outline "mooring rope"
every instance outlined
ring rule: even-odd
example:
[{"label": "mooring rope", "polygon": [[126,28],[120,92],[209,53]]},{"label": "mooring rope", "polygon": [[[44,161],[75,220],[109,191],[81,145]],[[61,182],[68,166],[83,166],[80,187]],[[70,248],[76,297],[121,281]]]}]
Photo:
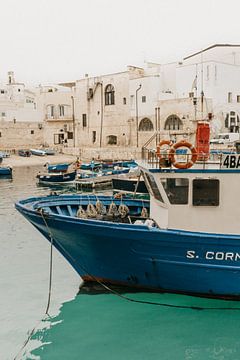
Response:
[{"label": "mooring rope", "polygon": [[17,360],[25,348],[41,322],[45,320],[47,318],[51,318],[49,311],[51,301],[52,287],[52,283],[53,263],[53,238],[51,232],[44,216],[44,212],[41,208],[40,213],[41,215],[46,227],[47,228],[50,239],[50,254],[49,273],[49,280],[48,299],[46,309],[43,318],[39,320],[32,330],[30,332],[27,338],[20,349],[16,356],[15,356],[13,360]]}]

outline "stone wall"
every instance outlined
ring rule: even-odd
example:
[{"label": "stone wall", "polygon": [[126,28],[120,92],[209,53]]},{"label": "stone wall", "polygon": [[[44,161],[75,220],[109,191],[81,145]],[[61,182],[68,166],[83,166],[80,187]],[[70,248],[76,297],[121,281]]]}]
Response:
[{"label": "stone wall", "polygon": [[42,125],[35,122],[15,122],[17,123],[10,122],[0,121],[0,150],[9,150],[14,151],[23,148],[27,149],[32,147],[37,148],[44,145],[44,141]]}]

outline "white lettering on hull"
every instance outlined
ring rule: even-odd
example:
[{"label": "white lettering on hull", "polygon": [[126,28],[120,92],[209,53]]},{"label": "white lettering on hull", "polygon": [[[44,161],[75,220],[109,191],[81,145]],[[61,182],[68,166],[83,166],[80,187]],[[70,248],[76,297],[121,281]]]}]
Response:
[{"label": "white lettering on hull", "polygon": [[[226,261],[240,261],[240,253],[230,252],[221,252],[207,251],[205,254],[205,259],[209,260]],[[199,258],[199,257],[194,250],[188,250],[186,253],[186,257],[190,259],[195,259]]]}]

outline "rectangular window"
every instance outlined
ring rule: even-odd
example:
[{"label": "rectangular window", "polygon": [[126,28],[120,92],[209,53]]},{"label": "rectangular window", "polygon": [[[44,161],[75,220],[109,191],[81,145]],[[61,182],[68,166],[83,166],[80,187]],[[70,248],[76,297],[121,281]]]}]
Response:
[{"label": "rectangular window", "polygon": [[6,113],[4,112],[2,112],[1,115],[2,117],[6,117]]},{"label": "rectangular window", "polygon": [[95,143],[96,141],[96,131],[93,131],[92,134],[92,142]]},{"label": "rectangular window", "polygon": [[135,107],[134,101],[135,99],[134,100],[134,95],[131,95],[130,98],[130,106],[132,111]]},{"label": "rectangular window", "polygon": [[64,117],[65,112],[64,111],[64,105],[60,105],[59,107],[59,111],[60,117]]},{"label": "rectangular window", "polygon": [[126,97],[124,97],[123,100],[123,104],[126,105],[127,101],[126,102]]},{"label": "rectangular window", "polygon": [[87,127],[87,114],[82,114],[82,125],[83,127]]},{"label": "rectangular window", "polygon": [[162,202],[163,202],[163,200],[157,185],[153,176],[154,175],[152,175],[148,173],[143,173],[144,178],[148,188],[153,196],[154,196],[154,198]]},{"label": "rectangular window", "polygon": [[5,91],[1,89],[0,92],[2,94],[6,93],[5,92]]},{"label": "rectangular window", "polygon": [[210,73],[210,69],[209,65],[207,65],[206,74],[206,80],[209,80]]},{"label": "rectangular window", "polygon": [[194,92],[189,92],[189,98],[193,98],[194,96]]},{"label": "rectangular window", "polygon": [[146,103],[146,96],[142,96],[142,103]]},{"label": "rectangular window", "polygon": [[215,65],[215,72],[214,75],[216,81],[217,79],[217,65]]},{"label": "rectangular window", "polygon": [[240,103],[240,95],[237,95],[237,102]]},{"label": "rectangular window", "polygon": [[73,132],[69,132],[68,130],[67,135],[68,140],[69,139],[73,139]]},{"label": "rectangular window", "polygon": [[50,115],[53,119],[54,115],[54,106],[52,106],[54,105],[50,106]]},{"label": "rectangular window", "polygon": [[31,134],[34,134],[34,130],[31,130]]},{"label": "rectangular window", "polygon": [[232,101],[232,94],[230,91],[228,94],[228,103],[231,103]]},{"label": "rectangular window", "polygon": [[193,195],[192,202],[193,206],[218,206],[219,204],[219,180],[217,179],[194,179],[193,182]]},{"label": "rectangular window", "polygon": [[188,204],[189,183],[189,180],[185,178],[162,178],[161,181],[170,203],[173,204]]},{"label": "rectangular window", "polygon": [[2,137],[2,133],[0,131],[0,137]]}]

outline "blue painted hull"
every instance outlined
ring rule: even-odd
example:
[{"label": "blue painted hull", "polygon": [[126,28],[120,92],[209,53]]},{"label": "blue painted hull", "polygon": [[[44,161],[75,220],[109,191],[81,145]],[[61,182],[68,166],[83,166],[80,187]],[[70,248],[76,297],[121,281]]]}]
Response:
[{"label": "blue painted hull", "polygon": [[61,163],[63,164],[48,165],[48,171],[49,173],[54,172],[65,172],[67,171],[70,164],[68,163]]},{"label": "blue painted hull", "polygon": [[[53,213],[46,215],[46,220],[54,240],[54,245],[81,276],[86,280],[100,280],[161,291],[193,294],[207,296],[215,296],[227,298],[240,298],[240,237],[235,235],[212,234],[182,231],[164,230],[154,227],[150,227],[143,225],[135,225],[77,218],[68,214],[69,208],[73,203],[80,204],[85,200],[89,202],[89,196],[72,196],[64,197],[47,197],[47,206],[66,203],[59,214]],[[29,199],[16,204],[16,208],[49,240],[48,230],[40,213],[34,209],[42,203],[37,199]],[[134,202],[140,206],[143,201],[129,200],[129,204]]]},{"label": "blue painted hull", "polygon": [[8,167],[0,167],[0,176],[11,176],[12,174],[12,168]]}]

